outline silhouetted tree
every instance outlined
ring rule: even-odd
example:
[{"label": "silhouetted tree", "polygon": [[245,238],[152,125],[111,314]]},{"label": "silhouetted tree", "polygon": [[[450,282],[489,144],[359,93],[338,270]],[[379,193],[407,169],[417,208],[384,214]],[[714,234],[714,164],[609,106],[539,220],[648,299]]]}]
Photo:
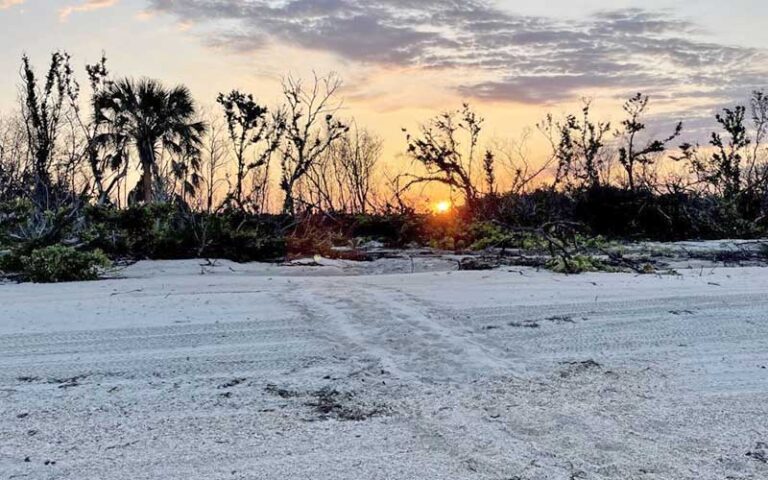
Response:
[{"label": "silhouetted tree", "polygon": [[[244,208],[244,185],[246,178],[257,170],[263,168],[267,171],[264,176],[268,176],[268,167],[271,157],[278,148],[282,139],[285,123],[281,113],[271,117],[268,108],[257,104],[252,94],[246,94],[235,89],[227,94],[219,94],[217,101],[223,108],[230,139],[232,143],[236,165],[234,190],[230,192],[228,200],[236,203],[238,207]],[[250,152],[252,148],[258,150],[251,156]]]},{"label": "silhouetted tree", "polygon": [[[493,154],[494,180],[498,177],[497,171],[506,172],[505,191],[515,196],[523,193],[544,173],[549,170],[555,160],[554,153],[542,160],[532,159],[528,144],[531,133],[531,129],[525,129],[517,140],[497,140],[492,143],[490,150]],[[552,144],[553,138],[544,128],[544,124],[538,124],[540,130]],[[498,186],[495,193],[501,193]]]},{"label": "silhouetted tree", "polygon": [[[426,170],[426,175],[422,176],[409,174],[410,180],[405,188],[420,183],[437,182],[462,191],[466,205],[471,206],[477,201],[479,190],[473,179],[473,165],[484,120],[475,113],[468,105],[464,104],[461,110],[443,113],[426,124],[421,126],[419,136],[415,137],[405,131],[408,146],[407,151],[410,157],[422,165]],[[465,145],[460,135],[462,131],[465,135]]]},{"label": "silhouetted tree", "polygon": [[550,114],[543,123],[538,125],[540,129],[554,134],[553,141],[554,155],[558,163],[553,185],[556,186],[562,182],[567,181],[573,186],[581,188],[592,188],[600,186],[602,181],[601,176],[607,160],[604,137],[610,129],[610,123],[597,121],[593,121],[590,117],[591,102],[585,100],[580,119],[573,115],[567,115],[563,122],[556,122]]},{"label": "silhouetted tree", "polygon": [[319,211],[340,211],[356,213],[365,213],[369,206],[374,170],[381,154],[382,143],[380,139],[368,131],[357,126],[354,121],[344,122],[354,126],[329,148],[319,161],[312,166],[299,186],[301,198]]},{"label": "silhouetted tree", "polygon": [[672,134],[664,139],[653,139],[642,145],[638,145],[638,136],[646,129],[646,125],[642,122],[642,118],[647,108],[649,100],[649,96],[638,93],[624,103],[623,108],[628,117],[621,122],[622,129],[617,131],[615,135],[623,140],[623,145],[618,148],[618,161],[625,171],[627,178],[627,185],[630,190],[635,191],[638,183],[638,168],[644,169],[655,163],[659,155],[665,151],[668,143],[679,137],[682,131],[682,122],[677,123]]},{"label": "silhouetted tree", "polygon": [[155,80],[145,79],[136,81],[131,79],[121,79],[107,86],[96,98],[96,121],[106,129],[101,135],[102,140],[108,140],[115,146],[131,145],[138,155],[141,172],[141,180],[137,190],[136,199],[147,203],[154,201],[154,186],[158,171],[158,161],[162,149],[181,157],[193,157],[199,152],[201,137],[205,130],[205,123],[195,120],[195,104],[187,87],[179,86],[168,89]]},{"label": "silhouetted tree", "polygon": [[713,132],[710,143],[716,149],[711,158],[711,164],[714,173],[713,180],[722,187],[725,197],[732,198],[740,192],[742,181],[742,150],[749,146],[750,141],[744,119],[746,110],[744,106],[737,106],[733,110],[726,108],[722,114],[717,114],[716,119],[726,133],[726,139],[719,132]]},{"label": "silhouetted tree", "polygon": [[[80,85],[74,77],[67,85],[66,95],[70,112],[67,117],[72,130],[69,134],[73,144],[69,150],[73,159],[70,163],[73,169],[79,166],[83,161],[87,166],[88,177],[86,187],[89,192],[95,192],[97,204],[111,203],[113,194],[119,183],[128,175],[128,166],[125,145],[101,142],[100,135],[102,127],[96,120],[97,112],[96,100],[110,83],[106,57],[103,53],[98,62],[85,66],[91,91],[88,104],[90,111],[82,113],[82,105]],[[80,145],[75,145],[77,139],[80,139]]]},{"label": "silhouetted tree", "polygon": [[496,193],[495,163],[495,158],[494,154],[490,151],[486,151],[483,161],[483,166],[487,191],[488,195],[495,195]]},{"label": "silhouetted tree", "polygon": [[699,185],[731,201],[736,200],[746,194],[754,199],[763,196],[764,208],[768,206],[768,153],[765,144],[765,139],[768,132],[768,98],[762,91],[754,91],[750,102],[751,126],[747,119],[747,108],[740,105],[733,108],[726,108],[716,115],[716,120],[723,132],[712,132],[709,143],[709,148],[703,150],[699,145],[687,143],[680,146],[681,154],[672,158],[686,163],[697,179]]},{"label": "silhouetted tree", "polygon": [[24,190],[24,183],[29,165],[28,159],[29,155],[25,128],[20,118],[13,116],[0,117],[0,201],[7,201],[22,195]]},{"label": "silhouetted tree", "polygon": [[718,193],[729,199],[734,199],[741,191],[742,182],[741,173],[744,150],[749,146],[750,141],[745,123],[745,116],[746,110],[744,106],[737,106],[733,109],[727,108],[716,115],[716,120],[725,132],[725,137],[719,132],[712,132],[709,144],[713,150],[710,155],[702,154],[698,145],[687,143],[680,146],[681,154],[674,158],[688,163],[690,169],[698,178],[701,183],[711,187]]},{"label": "silhouetted tree", "polygon": [[373,185],[373,177],[376,166],[380,158],[383,146],[381,138],[363,128],[358,128],[356,124],[354,129],[350,130],[344,137],[338,153],[338,160],[341,166],[342,178],[349,190],[351,201],[351,209],[353,213],[366,213],[370,203],[370,196]]},{"label": "silhouetted tree", "polygon": [[227,166],[227,148],[226,141],[227,129],[218,115],[210,115],[207,132],[203,139],[200,153],[201,159],[201,184],[203,188],[199,193],[199,203],[201,208],[208,213],[212,213],[217,200],[217,194],[221,185],[225,183],[224,173]]},{"label": "silhouetted tree", "polygon": [[164,197],[155,199],[165,201],[175,198],[180,199],[187,203],[190,199],[194,197],[202,183],[202,179],[200,173],[201,165],[200,148],[192,151],[183,151],[171,157],[169,162],[164,165],[165,169],[160,176],[157,183],[158,187],[164,187]]},{"label": "silhouetted tree", "polygon": [[22,56],[22,90],[21,94],[22,110],[29,148],[33,161],[33,170],[37,201],[46,202],[53,188],[52,168],[55,150],[61,127],[62,118],[67,106],[65,99],[73,81],[73,74],[70,64],[70,55],[60,52],[54,52],[51,57],[50,64],[41,86],[27,56]]},{"label": "silhouetted tree", "polygon": [[323,157],[330,148],[343,137],[348,130],[347,126],[335,118],[340,106],[333,100],[341,85],[341,81],[334,74],[321,79],[315,76],[310,87],[306,88],[302,81],[287,77],[283,82],[283,93],[286,101],[285,114],[286,131],[282,149],[280,186],[284,194],[283,213],[295,213],[295,186]]},{"label": "silhouetted tree", "polygon": [[750,103],[750,110],[753,130],[751,147],[746,154],[745,179],[746,189],[764,197],[764,201],[768,208],[768,149],[765,142],[768,131],[768,96],[762,91],[754,91]]},{"label": "silhouetted tree", "polygon": [[[129,165],[125,137],[119,137],[117,133],[111,139],[120,141],[108,143],[100,141],[101,126],[98,120],[99,115],[97,102],[100,97],[111,84],[106,63],[106,56],[102,55],[99,61],[93,64],[85,65],[91,91],[90,106],[91,110],[91,122],[85,122],[79,114],[78,116],[81,126],[87,138],[87,148],[86,153],[94,185],[98,195],[97,202],[101,204],[110,202],[114,191],[127,176]],[[79,103],[73,97],[71,104],[75,105]]]}]

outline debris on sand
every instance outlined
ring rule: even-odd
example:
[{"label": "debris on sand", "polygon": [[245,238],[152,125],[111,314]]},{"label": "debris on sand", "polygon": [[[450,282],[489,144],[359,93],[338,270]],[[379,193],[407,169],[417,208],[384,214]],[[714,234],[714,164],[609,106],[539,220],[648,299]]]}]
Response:
[{"label": "debris on sand", "polygon": [[245,378],[237,378],[232,380],[218,386],[217,388],[220,389],[227,389],[232,388],[239,385],[243,383],[248,379]]},{"label": "debris on sand", "polygon": [[591,359],[587,360],[578,362],[561,362],[561,364],[566,365],[577,367],[583,369],[602,368],[602,365],[595,361]]},{"label": "debris on sand", "polygon": [[58,388],[65,389],[80,386],[80,381],[88,377],[88,375],[78,375],[68,378],[53,378],[49,379],[47,383],[52,384],[58,384]]},{"label": "debris on sand", "polygon": [[751,458],[759,462],[763,463],[768,464],[768,443],[764,442],[758,442],[753,450],[746,453],[746,456]]},{"label": "debris on sand", "polygon": [[[88,377],[88,375],[82,374],[66,378],[50,378],[43,382],[49,384],[57,384],[59,388],[64,389],[79,386],[81,381]],[[15,379],[22,383],[38,383],[44,381],[40,377],[34,376],[20,376]]]},{"label": "debris on sand", "polygon": [[560,364],[566,366],[566,368],[560,372],[560,377],[565,378],[591,370],[596,369],[602,369],[603,367],[601,364],[591,359],[583,361],[560,362]]},{"label": "debris on sand", "polygon": [[386,413],[386,408],[376,404],[369,406],[354,403],[355,394],[348,392],[340,392],[337,390],[329,387],[325,387],[311,394],[314,398],[305,404],[311,407],[319,414],[319,418],[323,420],[328,419],[333,419],[349,421],[363,421],[373,417],[382,415]]},{"label": "debris on sand", "polygon": [[546,321],[558,324],[571,324],[575,323],[575,322],[572,316],[566,315],[554,315],[556,316],[551,316],[547,318],[546,317]]},{"label": "debris on sand", "polygon": [[[541,321],[553,323],[559,325],[568,324],[572,324],[576,323],[573,317],[569,315],[553,315],[545,318]],[[532,320],[519,321],[508,322],[508,326],[518,328],[540,328],[541,326],[540,321]]]},{"label": "debris on sand", "polygon": [[510,322],[509,321],[508,326],[516,328],[540,328],[540,324],[534,321],[525,321],[523,322]]},{"label": "debris on sand", "polygon": [[298,392],[279,387],[273,384],[268,384],[265,389],[266,392],[284,399],[293,398],[300,396]]},{"label": "debris on sand", "polygon": [[317,417],[309,420],[324,420],[333,419],[345,421],[363,421],[370,418],[386,414],[388,410],[385,406],[377,403],[369,405],[358,400],[353,392],[343,392],[328,386],[322,388],[318,390],[302,393],[272,385],[267,385],[266,392],[284,399],[304,398],[303,406],[311,407]]},{"label": "debris on sand", "polygon": [[459,263],[459,270],[464,271],[483,271],[492,270],[500,266],[499,260],[480,257],[468,257],[460,260]]}]

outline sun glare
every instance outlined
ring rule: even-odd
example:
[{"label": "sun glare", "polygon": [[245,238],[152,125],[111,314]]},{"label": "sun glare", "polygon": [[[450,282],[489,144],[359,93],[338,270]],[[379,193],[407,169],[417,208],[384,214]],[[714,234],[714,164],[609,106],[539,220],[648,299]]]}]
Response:
[{"label": "sun glare", "polygon": [[434,206],[434,212],[438,214],[444,214],[448,213],[451,209],[453,204],[449,201],[442,201],[437,203]]}]

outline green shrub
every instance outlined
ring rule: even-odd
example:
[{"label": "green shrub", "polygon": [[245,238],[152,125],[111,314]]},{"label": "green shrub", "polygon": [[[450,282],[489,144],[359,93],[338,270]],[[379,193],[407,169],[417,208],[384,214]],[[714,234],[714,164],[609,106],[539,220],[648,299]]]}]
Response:
[{"label": "green shrub", "polygon": [[387,245],[400,247],[421,239],[424,235],[424,225],[426,216],[409,213],[401,214],[385,214],[381,215],[369,214],[360,214],[349,217],[343,220],[349,224],[348,232],[349,236],[356,238],[362,237],[367,239],[380,241]]},{"label": "green shrub", "polygon": [[472,250],[483,250],[496,247],[501,248],[507,248],[511,246],[513,239],[511,235],[498,226],[488,222],[475,222],[470,227],[470,231],[474,241],[469,248]]},{"label": "green shrub", "polygon": [[12,250],[4,250],[0,249],[0,274],[4,274],[16,272],[20,272],[23,268],[22,256]]},{"label": "green shrub", "polygon": [[85,281],[98,279],[101,269],[109,267],[112,263],[101,251],[83,252],[78,251],[73,248],[60,245],[55,245],[34,250],[29,255],[21,256],[21,269],[19,273],[27,280],[37,283],[53,283],[73,281]]},{"label": "green shrub", "polygon": [[530,231],[516,231],[504,228],[498,225],[486,222],[477,222],[472,225],[470,230],[473,241],[470,248],[473,250],[484,250],[489,248],[518,249],[528,252],[540,252],[548,249],[548,243],[542,235],[536,232]]},{"label": "green shrub", "polygon": [[590,272],[604,271],[609,272],[614,272],[617,270],[601,260],[591,256],[583,255],[575,255],[569,258],[561,256],[556,257],[547,262],[546,267],[556,273],[575,274]]},{"label": "green shrub", "polygon": [[106,207],[91,207],[88,211],[88,235],[82,239],[91,248],[100,248],[112,257],[124,257],[136,259],[178,259],[204,257],[228,259],[241,262],[273,260],[286,255],[286,240],[282,230],[292,220],[272,215],[250,215],[227,212],[211,214],[190,211],[171,204],[137,205],[121,211]]}]

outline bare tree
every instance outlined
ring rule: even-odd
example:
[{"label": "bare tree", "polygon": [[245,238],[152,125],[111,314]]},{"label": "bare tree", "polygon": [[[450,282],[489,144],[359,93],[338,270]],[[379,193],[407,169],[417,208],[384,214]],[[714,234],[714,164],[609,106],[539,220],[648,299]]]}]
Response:
[{"label": "bare tree", "polygon": [[0,117],[0,201],[4,201],[19,197],[24,189],[25,180],[28,176],[28,171],[30,167],[28,147],[25,128],[22,120],[16,116]]},{"label": "bare tree", "polygon": [[35,180],[36,200],[47,205],[48,197],[52,192],[54,179],[52,173],[55,150],[67,104],[65,99],[73,81],[73,74],[68,53],[56,52],[51,55],[51,61],[43,81],[40,85],[27,55],[22,56],[22,77],[21,108],[27,135],[28,147],[33,159],[32,170]]},{"label": "bare tree", "polygon": [[364,128],[359,128],[356,124],[344,138],[339,153],[339,160],[343,174],[343,178],[348,187],[351,200],[351,210],[355,213],[365,213],[370,205],[370,198],[375,170],[381,156],[383,145],[382,139]]},{"label": "bare tree", "polygon": [[764,196],[768,201],[768,147],[766,147],[766,138],[768,134],[768,96],[762,91],[754,91],[750,103],[750,110],[753,130],[751,147],[745,155],[745,170],[744,174],[747,190]]},{"label": "bare tree", "polygon": [[347,210],[349,201],[342,174],[342,168],[339,161],[341,146],[341,141],[335,145],[331,145],[319,159],[312,164],[302,179],[295,184],[295,197],[305,205],[321,212],[337,212]]},{"label": "bare tree", "polygon": [[365,213],[370,206],[370,198],[373,187],[373,177],[375,168],[381,154],[382,142],[380,138],[363,128],[358,127],[354,121],[344,122],[353,125],[335,144],[331,145],[321,159],[312,166],[299,186],[302,198],[314,207],[323,211],[342,211],[354,213]]},{"label": "bare tree", "polygon": [[200,152],[201,160],[200,174],[201,178],[201,187],[198,191],[199,195],[198,203],[199,207],[208,213],[214,212],[221,187],[226,183],[225,173],[228,166],[228,160],[226,140],[226,128],[218,116],[208,115],[207,123],[209,127],[207,133],[203,138]]},{"label": "bare tree", "polygon": [[315,166],[321,161],[328,150],[348,132],[348,127],[335,117],[341,106],[335,100],[336,94],[341,86],[341,81],[335,74],[322,78],[315,75],[311,86],[307,88],[302,81],[289,76],[283,82],[283,92],[286,103],[285,112],[286,135],[282,150],[280,186],[284,195],[283,212],[293,214],[296,207],[296,186],[307,174]]},{"label": "bare tree", "polygon": [[615,136],[622,139],[623,144],[619,149],[618,161],[625,171],[627,179],[627,187],[634,192],[638,186],[638,181],[648,180],[643,177],[639,178],[638,168],[646,169],[655,163],[659,156],[665,152],[668,144],[681,135],[683,125],[681,121],[677,123],[672,134],[664,139],[651,139],[642,145],[638,145],[638,136],[646,129],[646,125],[642,122],[642,118],[647,108],[649,100],[649,96],[638,93],[624,103],[623,108],[627,115],[626,119],[621,122],[622,128],[616,132]]},{"label": "bare tree", "polygon": [[[681,146],[682,154],[672,159],[685,161],[696,180],[696,184],[699,188],[722,196],[728,200],[746,199],[762,203],[763,208],[768,204],[768,151],[765,141],[768,130],[768,97],[764,92],[756,91],[752,94],[749,110],[743,106],[723,109],[715,118],[723,132],[712,132],[708,148],[704,151],[700,146],[687,143]],[[748,110],[751,118],[747,118]]]},{"label": "bare tree", "polygon": [[[531,134],[531,129],[525,129],[517,140],[497,140],[492,143],[490,149],[494,155],[495,167],[504,174],[507,179],[504,188],[508,193],[519,194],[524,192],[545,172],[550,168],[555,161],[554,153],[536,165],[531,162],[531,154],[529,150],[529,142]],[[543,130],[544,135],[548,133]]]},{"label": "bare tree", "polygon": [[590,116],[591,102],[585,99],[580,118],[568,114],[563,122],[556,121],[549,114],[544,121],[537,126],[549,136],[558,163],[553,185],[555,187],[563,182],[579,188],[591,188],[600,186],[605,176],[604,170],[607,166],[609,157],[605,150],[605,135],[610,131],[610,123],[597,121],[593,121]]},{"label": "bare tree", "polygon": [[[85,163],[85,181],[84,190],[95,195],[96,203],[102,205],[116,200],[113,196],[119,184],[128,174],[128,160],[126,150],[126,141],[116,132],[106,132],[105,127],[94,120],[98,117],[96,99],[111,85],[106,57],[103,53],[98,62],[85,66],[91,92],[88,103],[90,111],[83,113],[80,86],[74,77],[67,83],[66,96],[68,107],[65,121],[69,128],[68,135],[68,150],[69,160],[65,162],[71,171]],[[104,141],[107,137],[111,141]]]},{"label": "bare tree", "polygon": [[698,184],[711,189],[716,193],[730,200],[734,200],[743,192],[743,177],[742,173],[744,156],[749,154],[749,148],[751,141],[745,119],[747,109],[743,106],[739,105],[733,108],[726,108],[716,115],[716,121],[725,133],[717,132],[712,132],[709,143],[713,153],[708,155],[701,152],[699,146],[686,143],[681,146],[681,155],[673,157],[673,159],[686,162],[692,173],[698,178]]},{"label": "bare tree", "polygon": [[389,171],[384,171],[382,175],[383,183],[384,195],[379,204],[378,210],[387,213],[395,212],[400,214],[405,213],[409,213],[414,210],[412,207],[413,203],[406,198],[405,195],[410,187],[409,182],[405,182],[406,175],[402,172],[398,171],[393,172]]},{"label": "bare tree", "polygon": [[443,184],[461,191],[467,205],[472,206],[477,199],[479,190],[473,178],[473,167],[484,120],[478,116],[468,105],[464,104],[462,110],[445,112],[420,127],[419,135],[414,137],[405,130],[408,145],[407,150],[410,157],[426,169],[426,175],[412,174],[406,188],[416,184],[434,182]]},{"label": "bare tree", "polygon": [[[111,203],[115,192],[121,182],[127,178],[129,166],[128,148],[129,140],[118,131],[108,131],[106,135],[102,135],[110,125],[104,125],[94,120],[99,116],[97,100],[111,85],[106,64],[106,56],[102,55],[98,62],[86,66],[91,92],[90,109],[91,107],[91,121],[84,121],[79,113],[79,105],[75,111],[79,122],[87,140],[87,158],[97,195],[97,204]],[[78,103],[73,97],[72,102],[73,106]],[[109,138],[113,141],[103,141]]]},{"label": "bare tree", "polygon": [[[217,101],[223,108],[230,139],[232,144],[236,166],[234,185],[228,196],[228,202],[233,202],[240,208],[246,208],[245,199],[245,183],[248,177],[252,176],[257,179],[268,177],[269,164],[273,154],[278,148],[282,139],[284,127],[284,120],[281,111],[274,115],[270,115],[268,108],[257,104],[252,94],[246,94],[238,90],[234,90],[228,94],[219,94]],[[261,169],[267,172],[257,172]]]}]

